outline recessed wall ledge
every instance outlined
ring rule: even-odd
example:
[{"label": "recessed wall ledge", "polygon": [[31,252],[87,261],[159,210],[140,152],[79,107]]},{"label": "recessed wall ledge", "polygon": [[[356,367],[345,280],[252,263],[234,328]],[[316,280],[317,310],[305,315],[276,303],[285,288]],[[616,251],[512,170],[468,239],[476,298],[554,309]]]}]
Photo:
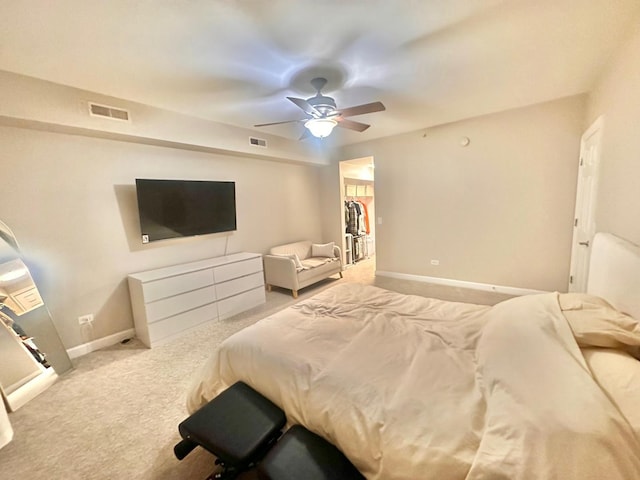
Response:
[{"label": "recessed wall ledge", "polygon": [[[87,91],[5,71],[0,71],[0,125],[99,138],[210,153],[293,163],[311,164],[320,166],[329,164],[329,153],[299,141],[189,116],[134,102]],[[98,118],[89,114],[89,101],[130,111],[131,122],[120,121],[107,118]],[[250,145],[250,137],[258,137],[267,140],[268,148]]]},{"label": "recessed wall ledge", "polygon": [[220,148],[149,137],[104,131],[72,126],[62,125],[40,121],[14,118],[0,115],[0,126],[6,126],[73,135],[78,135],[90,137],[170,148],[246,158],[251,158],[288,163],[295,163],[316,164],[320,167],[329,163],[321,159],[316,160],[308,157],[301,159],[296,156],[272,155],[268,153],[258,153]]}]

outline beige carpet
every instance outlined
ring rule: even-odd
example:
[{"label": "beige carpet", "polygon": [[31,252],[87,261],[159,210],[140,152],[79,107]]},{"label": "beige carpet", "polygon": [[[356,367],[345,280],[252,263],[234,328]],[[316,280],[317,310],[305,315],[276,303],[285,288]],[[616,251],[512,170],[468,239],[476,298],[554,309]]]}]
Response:
[{"label": "beige carpet", "polygon": [[[9,416],[15,432],[14,441],[0,451],[0,479],[7,480],[42,477],[53,479],[204,479],[214,468],[212,456],[198,448],[181,462],[174,458],[172,448],[179,440],[177,424],[186,417],[185,392],[191,376],[224,338],[264,317],[340,282],[356,282],[376,285],[401,292],[474,303],[493,304],[510,296],[413,282],[374,277],[374,260],[370,259],[346,270],[343,279],[329,279],[301,291],[299,299],[294,301],[288,291],[276,289],[267,293],[267,304],[228,320],[204,327],[195,334],[180,338],[166,345],[148,350],[136,340],[89,354],[74,361],[75,369],[63,376],[54,386]],[[255,478],[251,472],[243,478]]]}]

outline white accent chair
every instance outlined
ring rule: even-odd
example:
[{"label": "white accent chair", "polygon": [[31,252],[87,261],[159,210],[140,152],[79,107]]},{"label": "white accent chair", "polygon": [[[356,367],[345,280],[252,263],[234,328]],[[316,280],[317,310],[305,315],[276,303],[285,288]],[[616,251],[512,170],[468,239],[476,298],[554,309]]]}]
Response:
[{"label": "white accent chair", "polygon": [[271,248],[269,254],[263,256],[265,279],[267,290],[271,292],[271,287],[275,286],[291,290],[293,297],[298,298],[298,290],[338,273],[341,278],[343,269],[341,251],[339,247],[332,244],[314,244],[310,241],[300,241]]}]

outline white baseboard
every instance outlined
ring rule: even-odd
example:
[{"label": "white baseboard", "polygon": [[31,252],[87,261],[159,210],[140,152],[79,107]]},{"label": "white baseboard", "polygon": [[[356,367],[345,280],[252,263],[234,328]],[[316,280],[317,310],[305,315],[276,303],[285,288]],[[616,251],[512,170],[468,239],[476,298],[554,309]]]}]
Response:
[{"label": "white baseboard", "polygon": [[7,404],[11,412],[14,412],[28,402],[44,391],[56,382],[58,377],[53,368],[42,369],[40,374],[12,392],[5,395]]},{"label": "white baseboard", "polygon": [[73,347],[67,350],[68,355],[72,359],[79,357],[100,349],[114,345],[124,340],[135,336],[135,329],[128,329],[123,331],[122,331],[96,340]]},{"label": "white baseboard", "polygon": [[503,286],[481,283],[426,276],[393,272],[376,270],[375,275],[380,276],[404,280],[408,280],[456,287],[493,292],[501,293],[520,296],[521,295],[547,293],[545,291],[515,287]]}]

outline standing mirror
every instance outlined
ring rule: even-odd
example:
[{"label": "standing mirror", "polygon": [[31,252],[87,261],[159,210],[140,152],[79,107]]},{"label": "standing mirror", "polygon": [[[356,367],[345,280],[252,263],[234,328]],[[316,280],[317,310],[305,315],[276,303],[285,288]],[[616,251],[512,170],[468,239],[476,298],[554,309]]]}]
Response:
[{"label": "standing mirror", "polygon": [[22,257],[17,240],[8,226],[0,221],[0,353],[0,392],[8,409],[14,411],[50,386],[57,379],[57,375],[65,372],[72,368],[72,364],[62,343],[46,306],[28,267]]}]

